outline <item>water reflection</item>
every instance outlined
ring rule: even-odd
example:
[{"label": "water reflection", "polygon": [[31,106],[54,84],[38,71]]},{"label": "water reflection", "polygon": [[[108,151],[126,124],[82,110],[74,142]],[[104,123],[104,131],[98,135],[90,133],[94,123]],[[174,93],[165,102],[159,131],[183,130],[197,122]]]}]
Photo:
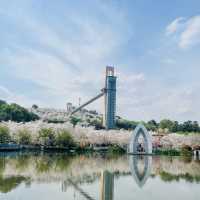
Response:
[{"label": "water reflection", "polygon": [[136,155],[138,156],[130,156],[129,161],[130,165],[130,169],[135,181],[139,187],[143,187],[143,186],[146,182],[148,178],[151,174],[152,157],[150,156],[140,155]]},{"label": "water reflection", "polygon": [[[100,188],[99,186],[100,192],[100,200],[113,200],[114,198],[114,175],[113,173],[106,170],[105,170],[101,172],[100,179]],[[76,191],[80,193],[84,198],[90,200],[94,200],[94,198],[88,193],[82,189],[80,185],[71,179],[69,177],[67,180],[63,181],[62,186],[62,191],[66,192],[69,186],[73,187]]]},{"label": "water reflection", "polygon": [[[55,183],[58,187],[59,192],[67,196],[73,192],[76,193],[76,198],[72,195],[69,199],[87,199],[92,200],[96,199],[105,200],[110,200],[119,199],[119,191],[123,192],[127,190],[127,186],[131,186],[135,190],[139,189],[146,190],[145,186],[151,184],[155,177],[157,182],[153,184],[159,184],[171,183],[182,184],[181,179],[188,183],[196,184],[200,183],[200,160],[195,160],[191,157],[166,157],[138,155],[139,156],[120,156],[92,155],[84,155],[70,156],[66,154],[46,154],[42,155],[39,153],[11,154],[13,153],[0,155],[0,200],[1,198],[1,194],[7,194],[6,199],[13,199],[9,196],[11,191],[18,191],[18,188],[24,188],[26,191],[29,188],[36,187],[40,188],[42,183],[48,185]],[[123,185],[120,181],[129,179]],[[25,199],[22,192],[22,195],[20,199]],[[51,196],[47,199],[50,200]]]},{"label": "water reflection", "polygon": [[66,191],[65,192],[67,191],[67,187],[70,185],[84,197],[85,199],[90,200],[94,200],[93,197],[92,197],[86,192],[77,184],[73,181],[74,180],[69,179],[68,180],[63,182],[62,187],[62,191]]},{"label": "water reflection", "polygon": [[113,200],[114,196],[114,177],[113,173],[110,172],[106,170],[107,171],[102,171],[101,173],[101,177],[100,181],[101,185],[101,198],[99,199],[104,200]]}]

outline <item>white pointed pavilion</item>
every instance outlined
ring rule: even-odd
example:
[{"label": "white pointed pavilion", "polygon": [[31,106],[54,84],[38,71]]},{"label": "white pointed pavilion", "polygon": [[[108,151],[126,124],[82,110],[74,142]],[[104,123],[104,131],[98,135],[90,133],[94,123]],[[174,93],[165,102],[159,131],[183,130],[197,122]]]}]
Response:
[{"label": "white pointed pavilion", "polygon": [[[128,153],[133,154],[152,154],[152,141],[151,136],[147,130],[144,126],[143,124],[139,124],[135,129],[132,134],[130,143],[129,144]],[[137,148],[139,144],[138,138],[139,140],[140,135],[142,135],[144,139],[144,152],[139,152],[138,153]]]}]

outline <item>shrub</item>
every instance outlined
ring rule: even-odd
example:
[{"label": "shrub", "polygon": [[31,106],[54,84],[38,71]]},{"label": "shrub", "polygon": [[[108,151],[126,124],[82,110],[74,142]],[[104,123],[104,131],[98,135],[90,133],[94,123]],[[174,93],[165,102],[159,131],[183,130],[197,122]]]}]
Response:
[{"label": "shrub", "polygon": [[30,132],[28,131],[30,130],[24,129],[20,130],[19,130],[17,134],[17,141],[18,143],[23,145],[27,145],[31,144],[32,140],[32,137]]},{"label": "shrub", "polygon": [[55,144],[55,133],[53,129],[51,128],[42,128],[39,132],[39,140],[40,144],[47,146],[54,146]]},{"label": "shrub", "polygon": [[153,150],[153,153],[157,155],[162,155],[175,156],[179,156],[180,154],[180,152],[178,150],[174,149],[164,149],[160,150],[162,149],[156,149],[158,150]]},{"label": "shrub", "polygon": [[126,152],[123,148],[117,145],[112,145],[114,146],[110,146],[108,149],[108,152],[112,154],[122,154]]},{"label": "shrub", "polygon": [[5,126],[0,126],[0,144],[2,144],[9,143],[11,139],[10,132],[9,134],[9,129]]},{"label": "shrub", "polygon": [[59,131],[56,137],[56,145],[60,147],[71,147],[75,146],[74,140],[72,136],[69,132],[70,131],[68,131],[64,129],[63,129]]}]

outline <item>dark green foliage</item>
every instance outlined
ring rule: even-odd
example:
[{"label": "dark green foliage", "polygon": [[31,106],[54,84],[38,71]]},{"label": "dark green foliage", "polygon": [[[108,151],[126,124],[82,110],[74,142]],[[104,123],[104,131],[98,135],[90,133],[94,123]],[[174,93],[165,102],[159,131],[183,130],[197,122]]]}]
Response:
[{"label": "dark green foliage", "polygon": [[123,120],[120,119],[116,120],[116,128],[121,129],[129,130],[130,129],[135,129],[135,128],[139,122],[131,121],[127,120]]},{"label": "dark green foliage", "polygon": [[159,128],[165,129],[166,127],[169,131],[170,132],[184,132],[182,133],[191,132],[200,132],[200,128],[198,122],[196,121],[191,121],[189,120],[181,124],[180,125],[177,121],[173,121],[166,119],[162,120],[159,124]]},{"label": "dark green foliage", "polygon": [[161,120],[159,124],[159,128],[164,129],[168,129],[171,133],[173,125],[173,121],[166,119],[162,119],[164,120]]},{"label": "dark green foliage", "polygon": [[158,129],[159,124],[154,120],[151,120],[146,123],[146,127],[148,130],[155,131]]},{"label": "dark green foliage", "polygon": [[70,120],[70,123],[74,125],[73,126],[74,128],[77,124],[77,123],[81,122],[81,119],[76,117],[72,116]]},{"label": "dark green foliage", "polygon": [[126,152],[123,148],[117,145],[113,145],[108,148],[108,153],[115,154],[122,154]]},{"label": "dark green foliage", "polygon": [[6,102],[2,100],[0,100],[0,106],[4,104],[6,104]]},{"label": "dark green foliage", "polygon": [[178,132],[180,128],[178,121],[174,121],[172,126],[171,127],[171,132]]},{"label": "dark green foliage", "polygon": [[32,107],[34,109],[38,109],[38,106],[35,104],[33,104]]},{"label": "dark green foliage", "polygon": [[0,126],[0,144],[5,144],[10,142],[11,138],[9,131],[9,129],[5,126]]},{"label": "dark green foliage", "polygon": [[48,120],[43,120],[48,123],[61,124],[65,123],[65,121],[64,120],[54,119],[46,119]]},{"label": "dark green foliage", "polygon": [[178,121],[173,121],[168,119],[164,119],[159,122],[161,123],[157,123],[155,120],[151,120],[146,123],[144,122],[131,121],[122,119],[118,117],[118,118],[116,121],[116,128],[120,129],[124,129],[128,130],[131,129],[135,129],[138,123],[142,123],[148,130],[154,131],[158,131],[159,128],[165,130],[163,129],[168,129],[169,132],[173,132],[186,133],[191,133],[191,132],[195,133],[199,133],[200,131],[200,127],[197,121],[188,121],[181,123],[176,122]]},{"label": "dark green foliage", "polygon": [[7,193],[14,189],[15,188],[23,182],[26,182],[28,179],[22,176],[13,176],[11,177],[0,177],[0,192],[3,193]]},{"label": "dark green foliage", "polygon": [[153,151],[153,153],[157,155],[161,155],[174,156],[179,156],[180,155],[180,151],[179,151],[175,149],[168,149],[158,150],[159,149]]},{"label": "dark green foliage", "polygon": [[198,176],[193,176],[188,173],[182,174],[177,175],[168,173],[169,172],[161,171],[163,172],[159,172],[161,173],[159,174],[162,180],[166,182],[179,181],[181,179],[188,181],[186,182],[191,182],[191,183],[195,181],[195,182],[199,182],[200,181],[200,177]]},{"label": "dark green foliage", "polygon": [[98,114],[96,110],[89,110],[91,111],[87,111],[91,114],[97,115]]},{"label": "dark green foliage", "polygon": [[96,130],[99,130],[104,129],[103,124],[102,126],[102,121],[100,120],[94,119],[96,120],[89,120],[88,122],[90,126],[94,126]]},{"label": "dark green foliage", "polygon": [[18,105],[13,103],[14,104],[8,104],[5,102],[1,100],[0,101],[0,121],[9,121],[9,120],[17,122],[25,122],[32,121],[40,119],[39,118],[37,115]]}]

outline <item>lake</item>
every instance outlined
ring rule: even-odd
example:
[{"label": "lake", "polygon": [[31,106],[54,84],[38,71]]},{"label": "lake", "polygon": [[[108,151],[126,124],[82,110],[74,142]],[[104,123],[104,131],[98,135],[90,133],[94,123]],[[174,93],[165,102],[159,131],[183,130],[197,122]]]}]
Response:
[{"label": "lake", "polygon": [[104,154],[76,155],[69,155],[65,153],[0,153],[0,200],[73,200],[77,199],[84,200],[131,200],[136,199],[143,200],[147,199],[152,200],[170,200],[174,199],[189,200],[195,200],[200,199],[200,160],[189,157],[177,157],[155,156],[133,156],[125,155],[121,156]]}]

